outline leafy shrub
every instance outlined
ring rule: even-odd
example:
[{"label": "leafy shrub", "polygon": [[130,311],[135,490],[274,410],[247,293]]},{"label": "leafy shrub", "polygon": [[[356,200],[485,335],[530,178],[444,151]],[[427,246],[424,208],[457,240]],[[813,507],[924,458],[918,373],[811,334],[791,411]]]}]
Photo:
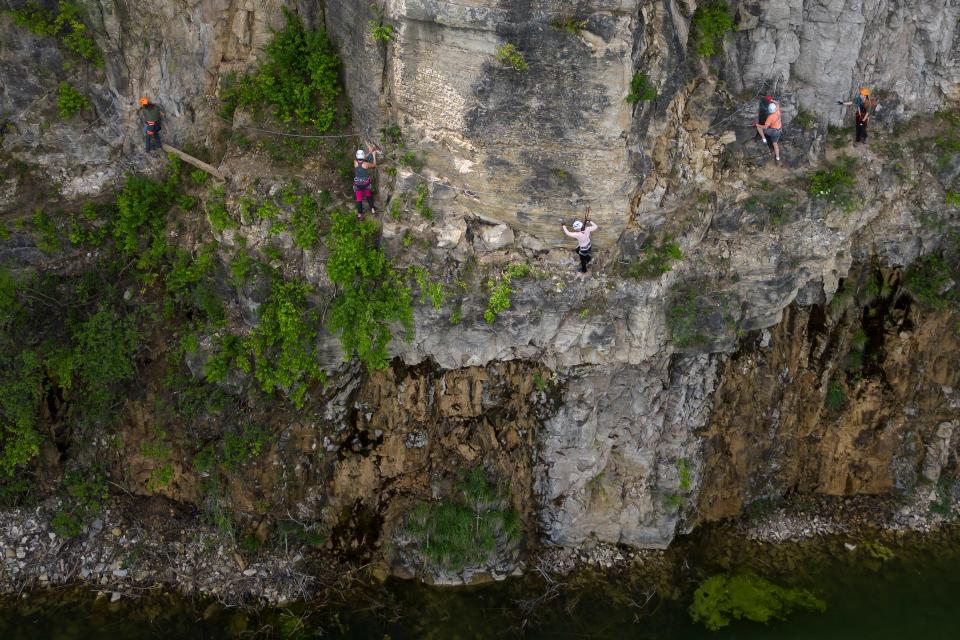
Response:
[{"label": "leafy shrub", "polygon": [[157,267],[166,252],[166,244],[163,233],[166,222],[166,215],[173,203],[173,182],[161,183],[139,176],[131,175],[117,198],[117,211],[111,231],[120,254],[130,257],[139,255],[137,268],[148,269]]},{"label": "leafy shrub", "polygon": [[631,80],[630,91],[626,97],[626,101],[631,104],[635,104],[640,101],[651,101],[655,99],[657,94],[655,89],[650,82],[647,75],[636,71]]},{"label": "leafy shrub", "polygon": [[509,280],[503,279],[497,283],[493,281],[488,281],[488,286],[491,290],[487,307],[484,312],[484,318],[487,324],[492,324],[500,313],[510,308],[512,291]]},{"label": "leafy shrub", "polygon": [[368,23],[371,35],[374,41],[388,43],[393,37],[394,29],[392,25],[382,23],[371,19]]},{"label": "leafy shrub", "polygon": [[[221,185],[217,185],[211,192],[211,197],[205,202],[205,210],[212,230],[216,233],[220,233],[226,229],[230,229],[237,228],[238,224],[227,209],[225,198],[225,188]],[[207,175],[204,171],[202,175]]]},{"label": "leafy shrub", "polygon": [[273,439],[272,434],[261,426],[250,424],[246,424],[240,434],[235,434],[231,432],[226,433],[223,440],[223,451],[222,462],[227,469],[235,469],[259,457],[271,443]]},{"label": "leafy shrub", "polygon": [[710,577],[697,588],[694,595],[694,602],[689,610],[692,619],[703,624],[707,629],[715,631],[729,625],[731,621],[743,619],[765,623],[773,619],[784,619],[791,613],[797,610],[824,612],[827,604],[806,589],[782,587],[752,574],[732,575],[717,575]]},{"label": "leafy shrub", "polygon": [[626,272],[629,277],[640,280],[657,278],[671,270],[673,261],[682,260],[683,256],[679,245],[668,236],[661,241],[657,246],[649,239],[643,246],[643,258],[629,265]]},{"label": "leafy shrub", "polygon": [[235,255],[230,263],[229,268],[231,279],[235,287],[240,288],[245,284],[248,276],[255,266],[257,262],[242,247]]},{"label": "leafy shrub", "polygon": [[529,66],[521,52],[512,44],[507,43],[499,46],[495,52],[496,59],[502,64],[510,67],[519,72],[523,72],[527,70]]},{"label": "leafy shrub", "polygon": [[327,131],[333,126],[337,116],[337,101],[342,91],[339,76],[340,59],[335,46],[323,29],[308,31],[298,16],[283,7],[286,24],[285,28],[277,33],[266,49],[266,59],[256,73],[243,78],[222,93],[230,113],[237,107],[266,105],[272,107],[275,117],[283,122],[295,121],[310,126],[321,132]]},{"label": "leafy shrub", "polygon": [[75,394],[87,418],[94,420],[106,418],[116,398],[115,384],[133,379],[135,372],[134,357],[139,347],[139,333],[129,316],[122,317],[113,309],[103,309],[91,315],[73,334],[74,345],[73,360],[75,374],[83,393]]},{"label": "leafy shrub", "polygon": [[906,269],[903,279],[903,286],[910,295],[922,305],[935,309],[944,309],[957,298],[956,292],[949,290],[954,280],[951,267],[941,254],[931,254],[920,258]]},{"label": "leafy shrub", "polygon": [[41,436],[35,426],[42,396],[43,372],[41,360],[35,351],[24,349],[13,359],[4,358],[0,363],[0,473],[9,476],[13,474],[17,468],[29,462],[39,451]]},{"label": "leafy shrub", "polygon": [[61,250],[61,244],[59,231],[51,218],[45,213],[41,211],[37,211],[31,219],[31,225],[35,237],[37,248],[46,253],[55,253]]},{"label": "leafy shrub", "polygon": [[513,508],[503,509],[500,505],[506,500],[489,480],[481,466],[462,472],[456,487],[455,499],[436,503],[418,503],[407,515],[406,531],[417,543],[419,552],[428,560],[445,569],[456,571],[468,566],[482,563],[489,559],[496,550],[498,543],[508,543],[519,539],[521,528],[520,517]]},{"label": "leafy shrub", "polygon": [[88,99],[67,82],[61,82],[59,86],[58,98],[57,102],[58,104],[59,114],[62,119],[67,119],[72,117],[91,104]]},{"label": "leafy shrub", "polygon": [[291,223],[293,227],[293,238],[296,246],[306,249],[313,249],[319,241],[319,228],[320,204],[310,195],[297,196],[294,209],[291,214]]},{"label": "leafy shrub", "polygon": [[555,28],[564,30],[572,36],[579,36],[581,31],[587,28],[588,24],[588,20],[584,19],[579,19],[571,16],[565,18],[553,20],[550,25]]},{"label": "leafy shrub", "polygon": [[54,37],[64,48],[97,67],[103,67],[103,58],[93,39],[89,36],[87,27],[83,21],[83,11],[79,4],[65,0],[59,0],[57,13],[53,13],[36,2],[30,1],[23,8],[9,12],[15,24],[28,30],[37,35]]},{"label": "leafy shrub", "polygon": [[815,198],[825,200],[849,212],[855,208],[857,195],[854,189],[856,182],[855,168],[856,160],[843,154],[838,160],[836,164],[826,169],[811,174],[808,190],[811,196]]},{"label": "leafy shrub", "polygon": [[491,291],[487,307],[484,312],[484,318],[487,324],[493,324],[497,316],[511,306],[511,297],[513,290],[510,285],[513,279],[523,277],[530,273],[530,266],[526,263],[515,263],[508,266],[504,273],[496,280],[490,278],[487,282],[487,287]]},{"label": "leafy shrub", "polygon": [[377,224],[373,221],[356,221],[353,216],[335,213],[329,243],[330,254],[326,265],[328,276],[340,289],[332,304],[328,325],[331,331],[339,333],[346,359],[355,355],[370,369],[384,369],[387,365],[387,347],[392,337],[390,323],[400,323],[409,333],[413,329],[413,320],[410,290],[376,244]]},{"label": "leafy shrub", "polygon": [[244,342],[238,335],[226,334],[219,340],[217,349],[206,361],[204,367],[204,375],[208,382],[219,382],[226,379],[231,369],[235,367],[248,372],[251,365],[247,359]]},{"label": "leafy shrub", "polygon": [[730,6],[724,0],[709,2],[697,8],[692,19],[693,39],[696,53],[702,57],[710,57],[718,53],[726,34],[734,29],[734,21]]},{"label": "leafy shrub", "polygon": [[403,166],[408,167],[414,171],[418,171],[423,168],[423,162],[417,157],[416,152],[411,150],[404,153],[404,155],[400,157],[399,163]]},{"label": "leafy shrub", "polygon": [[[309,287],[305,283],[279,282],[274,284],[270,298],[261,306],[259,324],[246,340],[246,348],[253,358],[253,372],[263,391],[270,393],[277,390],[284,391],[298,408],[304,406],[307,386],[314,381],[323,380],[324,376],[317,362],[316,343],[318,320],[316,312],[307,309],[306,298]],[[238,364],[249,374],[251,369],[250,360],[241,360]]]},{"label": "leafy shrub", "polygon": [[550,378],[542,375],[539,371],[535,371],[532,376],[532,381],[537,391],[541,392],[545,392],[549,390],[550,386]]},{"label": "leafy shrub", "polygon": [[443,284],[440,282],[434,282],[430,280],[427,271],[421,267],[413,266],[410,270],[420,291],[420,301],[422,305],[429,299],[432,307],[436,310],[440,310],[444,301]]}]

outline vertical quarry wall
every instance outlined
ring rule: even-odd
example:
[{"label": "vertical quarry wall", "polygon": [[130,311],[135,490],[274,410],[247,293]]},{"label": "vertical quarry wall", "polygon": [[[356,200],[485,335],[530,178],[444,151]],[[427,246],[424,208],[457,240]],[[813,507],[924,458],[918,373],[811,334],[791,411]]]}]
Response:
[{"label": "vertical quarry wall", "polygon": [[[399,477],[412,488],[456,467],[449,460],[484,461],[520,472],[518,506],[533,512],[546,541],[572,545],[591,539],[660,548],[697,518],[733,515],[754,499],[798,490],[842,494],[891,491],[911,486],[923,467],[955,468],[957,403],[955,343],[935,354],[956,318],[919,316],[890,274],[938,247],[958,216],[943,200],[957,186],[958,162],[948,157],[935,172],[904,156],[882,158],[873,147],[858,162],[857,207],[847,213],[815,199],[799,181],[814,163],[839,157],[825,145],[826,125],[847,116],[836,103],[865,83],[880,89],[884,127],[957,104],[958,95],[958,3],[946,0],[779,0],[732,3],[737,26],[716,58],[700,59],[690,48],[694,0],[455,0],[385,0],[376,6],[357,0],[292,3],[308,24],[326,26],[340,46],[354,129],[383,140],[380,129],[394,124],[424,165],[416,171],[395,165],[400,149],[386,148],[398,175],[380,174],[381,198],[426,185],[437,220],[419,225],[383,218],[383,246],[392,252],[412,232],[424,262],[450,282],[470,268],[492,277],[509,262],[529,261],[538,275],[514,283],[511,307],[491,326],[481,320],[489,290],[457,294],[457,310],[417,308],[415,338],[392,345],[396,372],[361,398],[345,391],[328,412],[342,435],[366,420],[362,458],[351,459],[346,443],[329,489],[338,508],[353,500],[400,518],[378,494]],[[139,95],[157,96],[167,111],[166,136],[177,143],[209,146],[232,125],[219,117],[216,94],[226,75],[251,69],[283,17],[280,0],[204,0],[152,3],[135,0],[100,0],[86,4],[107,64],[87,77],[98,119],[80,133],[59,122],[44,128],[33,110],[56,85],[42,70],[55,62],[56,50],[0,17],[0,111],[22,115],[2,143],[4,152],[37,163],[70,197],[94,195],[115,185],[124,171],[146,168],[133,109]],[[857,327],[848,316],[826,318],[827,306],[852,265],[875,262],[890,282],[872,344],[877,358],[860,378],[843,378],[849,404],[828,412],[824,400]],[[435,412],[437,397],[423,386],[417,429],[440,439],[446,460],[424,470],[408,460],[430,457],[404,417],[409,384],[450,384],[466,375],[460,406]],[[766,92],[784,98],[786,168],[769,167],[746,122],[755,117],[755,97]],[[583,215],[586,205],[600,226],[596,275],[575,280],[569,242],[559,231],[559,219]],[[527,369],[503,369],[505,360],[541,364],[553,370],[555,407],[527,412],[509,394],[533,395]],[[651,245],[669,237],[677,242],[684,259],[647,280],[623,276]],[[790,212],[773,223],[756,203],[779,189],[792,190]],[[657,97],[633,105],[625,99],[635,72],[646,75]],[[498,412],[488,436],[433,424],[476,425],[491,406]],[[371,39],[370,20],[394,27],[388,43]],[[527,66],[499,62],[496,52],[510,44]],[[320,352],[337,354],[336,337],[322,333]],[[801,109],[815,117],[809,129],[792,124]],[[677,313],[690,334],[678,340]],[[942,226],[921,224],[933,210]],[[431,370],[406,376],[404,366]]]}]

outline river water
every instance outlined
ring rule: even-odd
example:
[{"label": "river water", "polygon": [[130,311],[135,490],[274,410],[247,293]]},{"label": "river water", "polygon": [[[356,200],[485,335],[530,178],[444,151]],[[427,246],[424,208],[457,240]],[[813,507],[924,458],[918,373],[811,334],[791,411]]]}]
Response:
[{"label": "river water", "polygon": [[[114,604],[83,589],[32,594],[22,599],[0,601],[0,637],[4,640],[74,640],[221,639],[247,637],[257,631],[274,638],[425,639],[476,639],[497,638],[683,640],[718,639],[959,640],[960,632],[960,549],[953,534],[930,541],[885,542],[895,556],[883,562],[865,551],[862,543],[851,552],[840,538],[801,545],[771,546],[739,542],[733,546],[695,540],[679,543],[658,572],[619,572],[568,577],[554,591],[538,576],[471,588],[433,588],[409,582],[390,582],[353,603],[324,608],[306,615],[303,605],[286,610],[246,613],[168,594],[156,594]],[[813,589],[829,603],[826,613],[795,615],[788,620],[765,625],[739,621],[716,633],[691,623],[687,611],[696,583],[707,575],[722,571],[748,570],[781,583]],[[532,599],[547,595],[537,606],[529,606]]]}]

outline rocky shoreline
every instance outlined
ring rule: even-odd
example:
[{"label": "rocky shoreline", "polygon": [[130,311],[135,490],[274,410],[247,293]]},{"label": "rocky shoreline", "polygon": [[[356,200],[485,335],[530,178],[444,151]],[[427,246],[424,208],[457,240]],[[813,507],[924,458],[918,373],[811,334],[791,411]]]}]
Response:
[{"label": "rocky shoreline", "polygon": [[[273,606],[312,599],[334,580],[342,582],[351,571],[323,564],[322,555],[276,544],[247,559],[234,544],[213,526],[178,514],[170,504],[149,502],[149,519],[130,518],[132,511],[121,499],[113,502],[84,527],[81,534],[68,540],[55,533],[52,523],[59,504],[53,499],[35,507],[6,509],[0,515],[0,593],[20,595],[62,585],[85,585],[115,601],[153,590],[174,591],[185,595],[211,598],[231,607],[246,604]],[[848,537],[847,548],[852,550],[863,540],[876,538],[877,533],[930,535],[956,523],[960,502],[953,496],[939,510],[931,510],[930,496],[919,492],[907,503],[876,497],[836,498],[807,498],[768,508],[762,513],[718,525],[722,537],[766,544],[781,544],[834,536]],[[569,547],[548,547],[527,562],[527,571],[563,575],[582,569],[606,569],[661,564],[670,550],[640,549],[600,543]],[[375,563],[353,568],[357,578],[383,579],[387,572]]]}]

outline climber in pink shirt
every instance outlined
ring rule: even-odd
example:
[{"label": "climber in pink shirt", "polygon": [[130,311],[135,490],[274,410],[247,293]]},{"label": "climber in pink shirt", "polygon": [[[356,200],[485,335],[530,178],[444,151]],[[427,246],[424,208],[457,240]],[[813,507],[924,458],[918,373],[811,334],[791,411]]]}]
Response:
[{"label": "climber in pink shirt", "polygon": [[588,264],[592,259],[590,254],[592,246],[590,238],[590,234],[599,227],[591,221],[586,221],[587,225],[585,229],[583,222],[577,220],[572,225],[573,231],[569,231],[566,226],[562,224],[563,231],[566,235],[577,239],[578,243],[577,252],[580,258],[581,265],[580,272],[586,273]]}]

